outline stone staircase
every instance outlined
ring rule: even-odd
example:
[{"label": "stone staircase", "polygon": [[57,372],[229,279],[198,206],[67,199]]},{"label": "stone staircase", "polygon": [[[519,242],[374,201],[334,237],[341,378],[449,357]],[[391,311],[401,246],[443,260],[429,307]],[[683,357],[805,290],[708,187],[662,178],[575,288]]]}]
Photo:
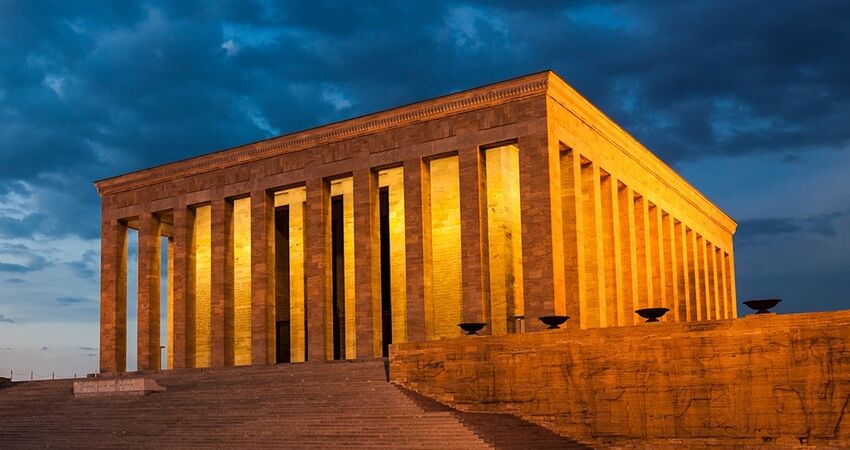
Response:
[{"label": "stone staircase", "polygon": [[584,449],[589,448],[511,415],[462,413],[388,383],[383,361],[311,363],[216,369],[187,369],[151,374],[167,391],[142,397],[103,397],[73,399],[72,380],[21,382],[0,391],[0,449],[64,448],[270,448],[328,449],[349,448],[423,449]]}]

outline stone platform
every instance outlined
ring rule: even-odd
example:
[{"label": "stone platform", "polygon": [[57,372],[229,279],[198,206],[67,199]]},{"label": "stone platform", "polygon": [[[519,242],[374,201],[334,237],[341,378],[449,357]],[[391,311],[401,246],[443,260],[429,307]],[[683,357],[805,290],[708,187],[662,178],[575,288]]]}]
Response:
[{"label": "stone platform", "polygon": [[462,410],[481,412],[510,412],[564,434],[602,446],[655,449],[702,448],[790,448],[850,449],[850,424],[843,418],[850,410],[850,311],[805,314],[753,315],[738,319],[685,323],[650,323],[617,328],[567,329],[492,337],[468,337],[432,342],[399,344],[391,346],[391,381]]},{"label": "stone platform", "polygon": [[111,379],[96,379],[90,380],[74,381],[73,386],[73,393],[75,398],[77,398],[124,395],[135,396],[142,396],[157,392],[166,391],[165,387],[160,386],[154,378],[115,378]]}]

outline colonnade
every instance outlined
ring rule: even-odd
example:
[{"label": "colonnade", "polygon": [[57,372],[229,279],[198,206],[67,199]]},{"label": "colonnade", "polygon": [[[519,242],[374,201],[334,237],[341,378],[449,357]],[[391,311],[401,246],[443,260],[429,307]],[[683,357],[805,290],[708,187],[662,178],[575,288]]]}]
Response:
[{"label": "colonnade", "polygon": [[597,163],[573,149],[561,148],[562,203],[567,284],[567,299],[578,299],[571,312],[580,316],[581,328],[630,325],[642,321],[633,311],[643,308],[664,307],[671,309],[664,321],[690,321],[732,318],[737,316],[731,237],[727,242],[712,242],[693,224],[665,209],[653,192],[638,192]]},{"label": "colonnade", "polygon": [[[138,215],[106,218],[102,223],[101,371],[126,370],[127,231],[138,229],[138,370],[160,369],[160,345],[167,346],[167,368],[221,366],[329,359],[362,359],[382,356],[389,342],[421,341],[459,336],[459,322],[486,322],[488,335],[539,330],[538,316],[565,313],[583,328],[631,325],[639,321],[633,310],[653,305],[672,309],[666,320],[685,321],[736,317],[732,244],[712,241],[695,225],[676,215],[650,192],[639,192],[584,155],[552,142],[543,134],[490,145],[468,145],[451,152],[411,158],[389,166],[358,168],[338,176],[315,177],[281,187],[259,186],[234,194],[212,187],[208,198],[194,202],[185,193],[173,197],[173,207],[158,210],[153,203],[139,206]],[[168,238],[166,292],[161,292],[161,238]],[[167,343],[160,342],[160,320],[167,314]],[[167,295],[167,312],[160,311],[160,296]]]}]

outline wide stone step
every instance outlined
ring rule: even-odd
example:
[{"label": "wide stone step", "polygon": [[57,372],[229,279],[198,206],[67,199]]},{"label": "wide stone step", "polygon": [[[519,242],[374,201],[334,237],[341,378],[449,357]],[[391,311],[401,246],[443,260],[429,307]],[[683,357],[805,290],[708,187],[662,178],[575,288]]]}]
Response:
[{"label": "wide stone step", "polygon": [[138,375],[126,374],[121,377],[152,377],[167,390],[142,397],[96,397],[73,399],[72,380],[15,383],[12,387],[0,391],[0,449],[35,448],[210,448],[237,447],[243,449],[281,448],[328,449],[388,448],[397,449],[526,449],[583,448],[576,443],[512,416],[461,413],[387,383],[384,361],[367,362],[306,363],[286,365],[213,369],[184,369]]}]

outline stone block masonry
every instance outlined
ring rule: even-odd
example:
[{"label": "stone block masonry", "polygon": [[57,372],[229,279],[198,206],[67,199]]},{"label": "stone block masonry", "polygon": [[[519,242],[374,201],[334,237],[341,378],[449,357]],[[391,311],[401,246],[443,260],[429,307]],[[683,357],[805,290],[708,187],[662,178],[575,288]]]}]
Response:
[{"label": "stone block masonry", "polygon": [[845,416],[850,406],[850,311],[807,314],[748,316],[744,318],[703,322],[641,324],[637,326],[588,329],[574,327],[544,332],[486,337],[468,337],[439,341],[392,345],[390,380],[464,411],[510,412],[569,436],[598,444],[646,448],[850,448],[850,424]]},{"label": "stone block masonry", "polygon": [[[567,314],[583,328],[635,325],[634,309],[660,305],[673,311],[662,320],[671,322],[725,319],[736,317],[732,220],[551,71],[546,71],[99,181],[95,183],[102,200],[101,335],[100,372],[117,373],[127,371],[127,302],[138,302],[137,369],[212,367],[380,357],[388,344],[458,337],[458,322],[485,322],[484,334],[499,335],[541,330],[538,316]],[[130,229],[138,233],[138,298],[129,299],[127,282]],[[164,343],[158,339],[163,323],[167,329]]]}]

